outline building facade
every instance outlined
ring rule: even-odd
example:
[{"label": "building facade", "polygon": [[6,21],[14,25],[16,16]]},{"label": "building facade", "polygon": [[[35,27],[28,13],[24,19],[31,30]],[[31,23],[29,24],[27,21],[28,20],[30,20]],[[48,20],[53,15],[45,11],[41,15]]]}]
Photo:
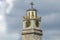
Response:
[{"label": "building facade", "polygon": [[42,37],[43,33],[42,35],[41,24],[40,26],[41,22],[41,17],[38,17],[37,12],[38,11],[34,8],[33,7],[33,2],[31,2],[31,8],[27,10],[26,15],[27,16],[23,17],[23,25],[22,36],[22,40],[42,40]]}]

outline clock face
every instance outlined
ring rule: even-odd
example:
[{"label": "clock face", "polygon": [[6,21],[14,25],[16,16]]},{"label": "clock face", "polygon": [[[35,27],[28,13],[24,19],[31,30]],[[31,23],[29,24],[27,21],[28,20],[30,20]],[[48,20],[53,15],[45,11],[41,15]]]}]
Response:
[{"label": "clock face", "polygon": [[30,25],[31,24],[29,20],[27,21],[26,22],[26,27],[29,27]]},{"label": "clock face", "polygon": [[39,27],[39,23],[40,24],[38,20],[36,20],[36,23],[35,23],[37,27]]}]

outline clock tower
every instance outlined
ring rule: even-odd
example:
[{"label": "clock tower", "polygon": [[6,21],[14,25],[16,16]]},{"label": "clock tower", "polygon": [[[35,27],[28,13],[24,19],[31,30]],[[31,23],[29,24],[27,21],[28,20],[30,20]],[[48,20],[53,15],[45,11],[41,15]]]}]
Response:
[{"label": "clock tower", "polygon": [[23,17],[23,25],[22,36],[22,40],[42,40],[42,36],[43,34],[42,35],[41,24],[40,26],[41,22],[41,17],[38,17],[37,12],[38,11],[34,8],[33,7],[34,3],[33,5],[33,2],[31,2],[31,8],[27,10],[26,15],[26,17]]}]

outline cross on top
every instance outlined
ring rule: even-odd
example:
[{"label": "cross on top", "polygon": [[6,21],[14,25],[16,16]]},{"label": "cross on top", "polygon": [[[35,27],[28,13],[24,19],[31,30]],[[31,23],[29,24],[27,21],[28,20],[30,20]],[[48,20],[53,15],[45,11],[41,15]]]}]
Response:
[{"label": "cross on top", "polygon": [[33,4],[34,5],[32,1],[31,3],[31,8],[33,8]]}]

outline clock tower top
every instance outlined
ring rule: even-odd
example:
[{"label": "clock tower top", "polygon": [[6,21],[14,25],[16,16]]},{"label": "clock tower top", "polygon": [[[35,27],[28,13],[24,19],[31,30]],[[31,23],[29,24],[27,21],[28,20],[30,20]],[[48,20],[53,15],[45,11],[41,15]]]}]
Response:
[{"label": "clock tower top", "polygon": [[33,2],[29,3],[31,4],[31,8],[27,10],[26,18],[29,19],[37,19],[38,18],[37,15],[37,10],[34,8],[33,7],[34,3]]},{"label": "clock tower top", "polygon": [[25,30],[27,26],[28,28],[26,29],[31,28],[36,28],[40,29],[40,26],[39,28],[41,21],[41,17],[38,17],[37,12],[38,11],[34,8],[33,7],[34,3],[33,2],[29,3],[31,4],[31,8],[27,10],[26,15],[27,16],[23,17],[23,23],[24,25],[23,26]]}]

